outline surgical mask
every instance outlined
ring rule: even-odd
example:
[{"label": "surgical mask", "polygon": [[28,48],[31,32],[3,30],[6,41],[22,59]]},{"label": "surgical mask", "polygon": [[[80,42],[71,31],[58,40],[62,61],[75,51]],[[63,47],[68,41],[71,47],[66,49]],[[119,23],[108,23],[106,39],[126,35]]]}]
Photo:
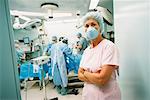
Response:
[{"label": "surgical mask", "polygon": [[99,33],[94,27],[89,27],[87,30],[86,34],[86,38],[89,40],[93,40],[96,39]]}]

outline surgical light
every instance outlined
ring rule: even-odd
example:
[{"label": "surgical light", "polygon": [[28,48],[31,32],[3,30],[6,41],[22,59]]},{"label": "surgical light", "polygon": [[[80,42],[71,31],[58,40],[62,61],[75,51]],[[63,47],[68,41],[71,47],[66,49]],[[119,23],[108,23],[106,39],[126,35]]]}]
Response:
[{"label": "surgical light", "polygon": [[112,25],[113,23],[113,17],[111,12],[106,8],[99,6],[98,6],[94,9],[100,12],[103,17],[105,22],[109,25]]},{"label": "surgical light", "polygon": [[90,3],[89,10],[95,9],[98,4],[99,0],[91,0]]},{"label": "surgical light", "polygon": [[45,3],[41,4],[41,8],[43,9],[46,9],[47,10],[47,14],[48,18],[53,18],[53,10],[57,9],[59,6],[57,4],[53,3]]}]

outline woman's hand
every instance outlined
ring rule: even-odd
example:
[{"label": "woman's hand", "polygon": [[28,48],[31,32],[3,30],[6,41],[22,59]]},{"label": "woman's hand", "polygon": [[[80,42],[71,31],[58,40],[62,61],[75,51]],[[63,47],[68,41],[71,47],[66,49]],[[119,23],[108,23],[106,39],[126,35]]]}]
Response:
[{"label": "woman's hand", "polygon": [[83,75],[85,71],[85,69],[84,68],[80,68],[80,71]]},{"label": "woman's hand", "polygon": [[91,82],[91,83],[96,84],[102,86],[103,86],[108,83],[110,78],[111,78],[112,72],[116,71],[115,70],[115,66],[111,65],[106,65],[102,66],[103,67],[99,70],[96,71],[98,72],[93,72],[85,71],[84,74],[85,78]]},{"label": "woman's hand", "polygon": [[86,70],[84,68],[80,67],[78,71],[78,77],[81,81],[90,82],[84,75],[84,74]]}]

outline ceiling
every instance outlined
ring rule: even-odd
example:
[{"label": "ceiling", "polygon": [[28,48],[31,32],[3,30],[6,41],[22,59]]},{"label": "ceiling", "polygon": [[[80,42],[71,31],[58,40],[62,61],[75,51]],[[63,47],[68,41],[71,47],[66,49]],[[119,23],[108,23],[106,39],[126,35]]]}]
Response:
[{"label": "ceiling", "polygon": [[[55,3],[59,6],[56,10],[52,11],[55,13],[55,12],[57,13],[61,12],[60,13],[64,12],[67,13],[71,13],[74,15],[70,17],[66,17],[67,19],[70,18],[75,18],[78,10],[79,12],[80,10],[80,15],[83,16],[87,11],[88,13],[89,3],[90,5],[90,0],[9,0],[10,9],[13,10],[26,11],[31,12],[35,12],[46,13],[46,11],[45,10],[41,8],[41,4],[44,3],[48,2]],[[113,0],[99,0],[99,1],[98,5],[104,7],[108,9],[112,12],[113,12]],[[60,17],[59,19],[61,19]]]}]

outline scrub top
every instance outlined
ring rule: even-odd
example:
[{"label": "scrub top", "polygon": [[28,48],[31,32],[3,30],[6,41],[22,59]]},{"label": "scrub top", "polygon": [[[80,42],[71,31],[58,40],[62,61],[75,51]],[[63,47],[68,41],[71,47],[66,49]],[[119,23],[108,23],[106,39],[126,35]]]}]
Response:
[{"label": "scrub top", "polygon": [[[102,40],[96,47],[92,48],[88,47],[84,52],[80,63],[80,67],[86,69],[91,72],[96,72],[102,68],[100,67],[107,64],[111,65],[115,65],[117,66],[116,69],[119,67],[119,55],[118,50],[114,43],[106,39]],[[120,91],[116,78],[116,74],[117,73],[113,72],[111,78],[108,83],[104,86],[98,86],[95,84],[93,84],[85,82],[82,94],[82,100],[121,100],[121,95]]]}]

